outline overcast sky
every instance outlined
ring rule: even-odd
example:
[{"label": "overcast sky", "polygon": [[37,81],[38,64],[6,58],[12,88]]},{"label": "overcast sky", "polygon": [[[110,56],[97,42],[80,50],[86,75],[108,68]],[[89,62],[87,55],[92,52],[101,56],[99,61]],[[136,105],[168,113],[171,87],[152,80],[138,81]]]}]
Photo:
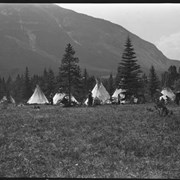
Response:
[{"label": "overcast sky", "polygon": [[174,59],[180,60],[180,19],[179,21],[180,15],[180,4],[161,3],[151,4],[146,3],[142,4],[131,4],[115,3],[105,4],[107,3],[102,4],[84,3],[85,4],[75,3],[73,4],[69,3],[67,4],[61,3],[60,6],[64,8],[71,9],[77,12],[89,15],[95,17],[105,19],[122,26],[131,32],[137,35],[143,39],[153,43],[169,58]]}]

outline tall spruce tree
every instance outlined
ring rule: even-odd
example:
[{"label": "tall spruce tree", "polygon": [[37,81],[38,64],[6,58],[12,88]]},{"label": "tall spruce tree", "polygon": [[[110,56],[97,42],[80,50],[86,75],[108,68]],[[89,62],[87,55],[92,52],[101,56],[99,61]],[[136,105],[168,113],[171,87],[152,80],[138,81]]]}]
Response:
[{"label": "tall spruce tree", "polygon": [[114,86],[114,81],[112,73],[111,73],[108,80],[108,88],[107,89],[110,95],[110,98],[112,98],[113,93],[115,89]]},{"label": "tall spruce tree", "polygon": [[25,70],[24,81],[24,94],[23,92],[24,98],[25,100],[29,99],[32,94],[31,84],[30,81],[30,77],[28,68],[27,66]]},{"label": "tall spruce tree", "polygon": [[13,98],[17,101],[15,102],[22,102],[24,97],[23,98],[24,86],[24,78],[22,74],[20,77],[19,73],[16,77],[16,78],[13,84],[13,89],[12,94]]},{"label": "tall spruce tree", "polygon": [[77,89],[77,83],[79,83],[78,79],[80,78],[80,69],[78,64],[79,60],[78,58],[74,56],[75,54],[75,52],[71,44],[70,43],[66,46],[65,50],[65,54],[64,54],[62,59],[60,68],[59,69],[59,74],[62,87],[63,91],[68,94],[69,98],[69,107],[71,104],[71,94],[75,92]]},{"label": "tall spruce tree", "polygon": [[83,74],[83,97],[85,98],[87,96],[89,88],[88,90],[88,80],[89,76],[85,67]]},{"label": "tall spruce tree", "polygon": [[157,90],[157,88],[158,90],[160,86],[160,82],[158,77],[155,71],[154,66],[151,66],[149,76],[149,90],[151,98],[154,98],[155,93],[156,95]]},{"label": "tall spruce tree", "polygon": [[50,67],[48,70],[47,77],[47,84],[46,89],[47,87],[46,92],[47,97],[49,97],[51,93],[54,93],[55,85],[55,76],[53,71]]},{"label": "tall spruce tree", "polygon": [[141,72],[140,65],[137,64],[136,54],[133,47],[130,39],[128,35],[128,37],[125,46],[124,52],[123,53],[121,62],[119,64],[117,76],[117,78],[116,78],[120,84],[118,84],[118,88],[121,88],[126,90],[127,91],[127,95],[131,96],[132,95],[136,95],[139,89],[140,88],[141,88],[140,78]]},{"label": "tall spruce tree", "polygon": [[142,78],[142,90],[143,94],[149,93],[148,92],[148,78],[145,73],[143,73]]}]

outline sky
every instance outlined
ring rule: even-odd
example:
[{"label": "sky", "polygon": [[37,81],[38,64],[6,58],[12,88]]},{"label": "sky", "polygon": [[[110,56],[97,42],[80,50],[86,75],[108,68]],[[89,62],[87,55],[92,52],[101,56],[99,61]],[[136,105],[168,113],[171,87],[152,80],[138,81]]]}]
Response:
[{"label": "sky", "polygon": [[180,60],[180,19],[179,21],[180,15],[180,3],[154,3],[156,4],[148,3],[141,4],[137,3],[136,4],[128,3],[130,4],[118,3],[102,3],[97,4],[89,3],[66,3],[66,4],[62,3],[60,4],[56,4],[64,8],[73,10],[77,12],[92,16],[98,18],[104,19],[120,25],[127,29],[129,31],[139,36],[139,37],[156,45],[157,48],[163,52],[168,58],[173,59]]}]

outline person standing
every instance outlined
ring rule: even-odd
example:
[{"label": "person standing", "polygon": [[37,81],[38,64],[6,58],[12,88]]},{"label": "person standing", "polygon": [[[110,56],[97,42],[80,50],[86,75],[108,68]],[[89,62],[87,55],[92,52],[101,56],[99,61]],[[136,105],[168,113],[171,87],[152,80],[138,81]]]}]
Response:
[{"label": "person standing", "polygon": [[90,91],[89,90],[88,99],[88,106],[92,106],[93,102],[92,92]]},{"label": "person standing", "polygon": [[53,105],[53,93],[51,91],[49,98],[50,96],[50,104]]}]

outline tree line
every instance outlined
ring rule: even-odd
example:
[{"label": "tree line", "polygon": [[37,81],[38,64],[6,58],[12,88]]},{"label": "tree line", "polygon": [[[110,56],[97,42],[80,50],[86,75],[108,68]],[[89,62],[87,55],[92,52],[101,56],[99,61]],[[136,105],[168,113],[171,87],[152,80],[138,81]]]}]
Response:
[{"label": "tree line", "polygon": [[[21,102],[26,103],[32,94],[37,84],[39,84],[46,97],[49,98],[51,94],[54,94],[58,92],[62,92],[66,93],[70,97],[72,94],[76,99],[81,102],[86,98],[88,93],[96,84],[96,80],[94,76],[89,74],[86,69],[81,69],[79,65],[79,58],[75,56],[75,51],[71,44],[67,44],[64,55],[63,55],[59,69],[58,74],[55,74],[51,68],[45,69],[43,70],[42,75],[32,75],[31,77],[28,67],[25,68],[25,72],[21,74],[18,74],[14,80],[13,80],[10,75],[6,81],[4,77],[0,77],[0,99],[4,96],[8,97],[11,95],[17,102]],[[163,87],[168,87],[175,91],[180,90],[180,67],[178,72],[176,66],[170,66],[167,71],[161,74],[161,79],[157,74],[154,66],[151,66],[148,74],[143,73],[137,59],[136,54],[131,41],[129,36],[126,41],[124,50],[122,56],[121,60],[117,66],[117,72],[114,78],[111,72],[108,78],[102,78],[101,80],[111,97],[114,92],[116,88],[126,89],[129,97],[133,95],[138,96],[142,95],[153,99],[157,91],[157,89],[161,89]]]}]

